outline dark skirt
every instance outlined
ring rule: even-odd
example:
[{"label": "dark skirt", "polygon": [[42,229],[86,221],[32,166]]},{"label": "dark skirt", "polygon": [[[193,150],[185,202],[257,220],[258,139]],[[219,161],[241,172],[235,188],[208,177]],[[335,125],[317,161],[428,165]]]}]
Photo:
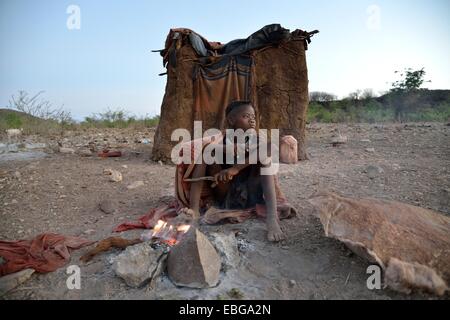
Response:
[{"label": "dark skirt", "polygon": [[[257,204],[265,204],[260,174],[260,166],[255,164],[254,165],[250,165],[242,170],[229,182],[230,184],[226,196],[222,199],[217,199],[217,206],[222,209],[245,209],[253,207]],[[229,165],[223,165],[223,170],[232,167]]]}]

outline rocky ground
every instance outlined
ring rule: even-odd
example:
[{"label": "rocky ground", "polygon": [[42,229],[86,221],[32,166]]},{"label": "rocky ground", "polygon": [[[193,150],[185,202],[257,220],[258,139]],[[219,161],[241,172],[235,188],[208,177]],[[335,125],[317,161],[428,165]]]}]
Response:
[{"label": "rocky ground", "polygon": [[[289,200],[300,211],[298,217],[280,222],[288,240],[275,244],[266,241],[265,225],[262,221],[252,220],[235,225],[200,226],[206,236],[214,232],[230,236],[234,242],[232,258],[222,270],[219,285],[209,289],[192,289],[175,287],[164,272],[156,281],[153,287],[131,288],[115,275],[111,265],[120,251],[116,249],[99,255],[86,265],[78,261],[79,257],[86,252],[86,248],[73,252],[71,263],[81,267],[81,290],[69,290],[66,285],[67,276],[65,267],[48,274],[33,274],[28,281],[5,295],[3,299],[235,299],[427,299],[435,297],[425,294],[404,295],[387,289],[369,290],[366,285],[368,263],[350,252],[342,243],[325,237],[320,222],[310,215],[312,208],[306,200],[318,190],[333,190],[350,197],[371,197],[395,200],[450,214],[450,125],[433,123],[429,124],[388,124],[378,125],[312,124],[308,126],[308,151],[310,159],[295,165],[283,165],[280,172],[281,187]],[[68,132],[62,137],[47,138],[32,136],[0,144],[0,239],[8,240],[29,238],[41,233],[48,232],[82,236],[95,241],[108,237],[115,226],[126,220],[135,220],[157,204],[160,197],[173,195],[175,166],[149,161],[154,129],[140,132],[110,129],[79,132]],[[122,151],[123,156],[115,158],[101,158],[95,155],[104,148]],[[104,169],[118,170],[122,176],[122,181],[112,182]],[[347,142],[336,146],[331,145],[333,137],[340,134],[347,137]],[[122,237],[137,238],[142,230],[122,232]],[[100,210],[99,203],[111,210]]]}]

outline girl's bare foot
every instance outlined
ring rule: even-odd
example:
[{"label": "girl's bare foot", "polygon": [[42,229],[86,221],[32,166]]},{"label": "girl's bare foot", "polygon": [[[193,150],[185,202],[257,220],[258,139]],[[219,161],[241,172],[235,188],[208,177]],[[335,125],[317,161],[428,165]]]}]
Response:
[{"label": "girl's bare foot", "polygon": [[277,221],[269,220],[267,222],[268,236],[267,236],[269,241],[273,242],[277,242],[281,241],[285,239],[285,236],[280,227]]},{"label": "girl's bare foot", "polygon": [[184,208],[180,209],[179,214],[184,214],[189,217],[190,217],[195,220],[199,218],[200,216],[199,212],[196,212],[195,210],[185,207],[187,208]]}]

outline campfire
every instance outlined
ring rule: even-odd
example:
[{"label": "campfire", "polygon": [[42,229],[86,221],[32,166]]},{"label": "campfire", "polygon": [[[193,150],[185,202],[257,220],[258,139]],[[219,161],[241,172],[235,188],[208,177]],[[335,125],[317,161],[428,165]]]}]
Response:
[{"label": "campfire", "polygon": [[170,246],[173,246],[179,243],[186,232],[188,232],[191,226],[187,224],[180,224],[175,226],[166,222],[162,220],[159,220],[153,229],[142,234],[141,239],[145,241],[154,240],[164,243]]}]

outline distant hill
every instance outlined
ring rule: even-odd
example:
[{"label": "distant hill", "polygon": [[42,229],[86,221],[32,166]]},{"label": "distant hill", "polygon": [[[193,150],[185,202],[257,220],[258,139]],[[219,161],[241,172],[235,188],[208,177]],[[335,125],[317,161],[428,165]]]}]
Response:
[{"label": "distant hill", "polygon": [[36,117],[23,112],[11,109],[4,108],[0,108],[0,134],[4,134],[6,129],[19,128],[23,128],[25,134],[36,133],[40,133],[53,131],[58,129],[58,125],[56,121],[52,120],[47,120]]},{"label": "distant hill", "polygon": [[43,119],[41,119],[20,111],[15,110],[6,108],[0,108],[0,119],[6,119],[7,117],[14,116],[20,117],[22,119],[26,119],[38,121],[40,120],[42,121],[46,121]]},{"label": "distant hill", "polygon": [[[401,96],[400,99],[404,99],[408,101],[408,102],[412,100],[413,97],[414,105],[414,109],[420,109],[433,108],[441,105],[445,103],[450,103],[450,90],[429,90],[425,89],[423,90],[419,90],[413,93],[406,93]],[[375,99],[376,101],[388,107],[393,96],[393,93],[388,93]],[[414,95],[414,97],[410,96]]]},{"label": "distant hill", "polygon": [[325,101],[311,101],[309,105],[307,122],[367,122],[371,123],[378,122],[388,122],[399,121],[403,122],[414,121],[446,122],[450,121],[450,90],[430,90],[424,89],[411,92],[401,93],[394,93],[390,92],[379,97],[355,99],[347,98],[339,100]]}]

